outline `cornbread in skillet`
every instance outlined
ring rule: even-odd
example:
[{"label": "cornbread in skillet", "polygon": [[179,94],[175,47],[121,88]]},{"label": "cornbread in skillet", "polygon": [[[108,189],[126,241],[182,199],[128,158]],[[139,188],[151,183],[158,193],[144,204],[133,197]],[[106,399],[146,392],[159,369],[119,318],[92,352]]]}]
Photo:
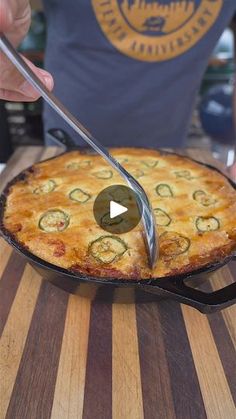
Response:
[{"label": "cornbread in skillet", "polygon": [[69,152],[47,161],[36,164],[30,169],[25,171],[24,176],[11,185],[7,193],[2,227],[22,246],[38,257],[70,271],[87,273],[93,276],[124,278],[155,278],[184,273],[203,267],[216,261],[221,261],[236,248],[236,192],[227,179],[217,172],[186,158],[173,154],[167,154],[145,149],[122,148],[112,150],[113,155],[137,178],[147,193],[153,206],[160,236],[160,259],[154,271],[149,270],[142,235],[142,228],[140,224],[133,230],[120,236],[108,234],[96,224],[93,214],[93,204],[99,192],[110,185],[125,184],[118,174],[99,156],[86,154],[76,151]]}]

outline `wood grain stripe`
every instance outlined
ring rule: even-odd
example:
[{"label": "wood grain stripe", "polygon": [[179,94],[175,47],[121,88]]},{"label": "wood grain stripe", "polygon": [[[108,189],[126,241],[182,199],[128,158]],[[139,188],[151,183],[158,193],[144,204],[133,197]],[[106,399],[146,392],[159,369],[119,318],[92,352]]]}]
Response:
[{"label": "wood grain stripe", "polygon": [[112,308],[111,304],[100,303],[95,301],[91,304],[90,325],[88,349],[85,384],[85,391],[83,411],[83,419],[90,419],[94,418],[111,419],[112,415]]},{"label": "wood grain stripe", "polygon": [[236,351],[236,328],[235,324],[236,320],[236,306],[234,305],[235,306],[228,307],[226,311],[225,309],[222,314],[227,327],[229,333],[235,349]]},{"label": "wood grain stripe", "polygon": [[5,418],[5,416],[14,384],[21,358],[35,305],[39,291],[41,281],[40,278],[30,266],[27,266],[25,270],[11,309],[9,316],[0,341],[0,418]]},{"label": "wood grain stripe", "polygon": [[74,419],[82,417],[84,396],[85,377],[89,329],[90,313],[90,301],[87,299],[70,295],[68,304],[66,320],[61,352],[53,404],[51,419]]},{"label": "wood grain stripe", "polygon": [[0,274],[0,280],[1,282],[1,277],[8,261],[11,253],[12,252],[12,248],[4,241],[4,239],[0,237]]},{"label": "wood grain stripe", "polygon": [[[234,305],[230,307],[223,311],[223,316],[226,323],[232,340],[234,345],[235,351],[236,349],[236,320],[235,322],[236,316],[236,305]],[[236,261],[229,263],[228,279],[232,282],[236,282]]]},{"label": "wood grain stripe", "polygon": [[225,375],[211,331],[207,317],[191,307],[186,306],[182,306],[182,310],[191,348],[196,369],[200,385],[206,411],[208,419],[224,418],[231,419],[235,419],[236,412],[233,400]]},{"label": "wood grain stripe", "polygon": [[178,418],[183,418],[194,419],[198,418],[205,419],[206,415],[203,401],[190,347],[181,309],[181,306],[177,303],[167,300],[159,303],[158,307],[162,331],[170,377],[171,381],[172,395],[174,403],[176,416]]},{"label": "wood grain stripe", "polygon": [[[235,319],[236,317],[236,307],[232,306],[218,313],[214,313],[208,316],[208,319],[215,342],[225,372],[226,378],[235,404],[236,406],[236,349],[235,345],[236,325]],[[211,281],[206,283],[203,289],[208,292],[212,292],[212,290],[217,290],[233,282],[233,278],[227,265],[219,271],[214,273],[211,277]]]},{"label": "wood grain stripe", "polygon": [[236,406],[236,355],[234,347],[227,328],[221,313],[214,313],[210,315],[209,314],[208,319],[214,339],[217,348],[224,370],[225,374],[231,393],[233,399]]},{"label": "wood grain stripe", "polygon": [[12,304],[24,270],[26,262],[18,253],[12,251],[10,258],[6,267],[2,275],[2,278],[0,282],[0,308],[1,306],[0,315],[0,337],[4,327]]},{"label": "wood grain stripe", "polygon": [[[230,264],[229,267],[227,266],[212,275],[211,285],[214,291],[215,290],[216,290],[226,286],[232,283],[236,280],[236,276],[234,280],[234,277],[233,277],[231,269],[232,269],[232,264]],[[236,350],[236,305],[234,305],[229,307],[221,312],[229,333],[235,350]]]},{"label": "wood grain stripe", "polygon": [[113,342],[112,347],[112,386],[113,390],[112,395],[113,400],[112,405],[113,419],[123,419],[125,418],[134,419],[144,418],[140,369],[139,358],[139,354],[137,330],[135,306],[132,304],[128,305],[122,304],[113,304],[113,325],[112,338]]},{"label": "wood grain stripe", "polygon": [[66,313],[68,294],[58,289],[47,282],[43,282],[40,290],[31,324],[25,345],[7,413],[6,418],[10,419],[14,418],[35,419],[41,418],[46,419],[50,419],[60,353]]},{"label": "wood grain stripe", "polygon": [[176,418],[173,401],[171,387],[169,371],[163,339],[163,330],[158,309],[158,303],[151,303],[147,304],[138,304],[136,307],[139,350],[143,400],[144,416],[147,419],[174,419]]},{"label": "wood grain stripe", "polygon": [[[225,373],[226,378],[233,398],[236,406],[236,363],[235,348],[229,332],[229,329],[226,324],[224,320],[223,315],[229,310],[227,309],[219,312],[208,315],[208,319],[214,339],[217,348]],[[211,292],[219,289],[223,286],[231,283],[230,277],[227,273],[229,267],[224,267],[222,270],[211,275],[210,281],[207,281],[200,286],[204,292]],[[225,281],[221,284],[222,280],[222,276],[223,270],[227,276],[227,281]],[[232,323],[235,332],[236,325],[234,320],[234,326]]]}]

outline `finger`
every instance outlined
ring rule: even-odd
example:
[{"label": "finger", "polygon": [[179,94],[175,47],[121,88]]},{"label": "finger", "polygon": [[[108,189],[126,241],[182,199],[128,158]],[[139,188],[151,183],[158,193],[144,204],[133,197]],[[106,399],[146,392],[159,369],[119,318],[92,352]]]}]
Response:
[{"label": "finger", "polygon": [[39,93],[38,96],[34,98],[30,98],[29,96],[24,96],[23,94],[9,90],[5,89],[0,89],[0,99],[13,102],[31,102],[36,100],[40,97]]},{"label": "finger", "polygon": [[[3,89],[18,91],[21,89],[21,85],[24,83],[25,79],[19,70],[12,63],[8,58],[8,57],[3,54],[0,54],[1,63],[0,84],[0,88],[5,88]],[[40,77],[40,75],[45,73],[44,70],[40,69],[37,67],[30,61],[23,56],[21,54],[21,57],[35,74]]]},{"label": "finger", "polygon": [[[54,85],[53,78],[50,73],[49,73],[43,69],[36,67],[34,64],[24,57],[22,57],[27,64],[28,64],[31,69],[39,78],[42,82],[47,88],[47,89],[51,91],[52,90]],[[23,81],[18,88],[17,91],[18,92],[26,96],[33,98],[38,98],[40,95],[36,89],[27,81],[22,77]]]},{"label": "finger", "polygon": [[[34,101],[38,99],[41,95],[40,94],[28,81],[24,81],[18,90],[7,89],[5,88],[0,88],[0,99],[12,101]],[[47,88],[47,89],[51,91],[53,87],[53,80],[50,74],[48,72],[45,76],[45,74],[39,74],[38,75],[43,83]]]},{"label": "finger", "polygon": [[[40,95],[36,89],[31,85],[11,63],[8,59],[5,62],[3,74],[0,81],[1,95],[0,97],[3,99],[2,95],[9,100],[12,100],[9,96],[14,97],[19,97],[18,94],[23,95],[27,100],[31,100],[33,101],[38,99]],[[32,63],[24,57],[22,57],[31,69],[39,78],[47,88],[47,89],[51,91],[53,87],[53,79],[51,75],[46,71],[37,67]],[[9,95],[9,92],[18,93],[14,96],[13,94]],[[18,99],[13,99],[14,100]]]}]

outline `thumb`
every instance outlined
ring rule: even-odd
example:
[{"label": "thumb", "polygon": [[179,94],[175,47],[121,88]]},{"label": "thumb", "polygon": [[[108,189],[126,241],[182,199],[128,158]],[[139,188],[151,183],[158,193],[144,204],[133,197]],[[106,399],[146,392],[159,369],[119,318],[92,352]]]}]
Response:
[{"label": "thumb", "polygon": [[[36,100],[39,96],[40,98],[40,93],[35,89],[31,83],[26,80],[18,87],[17,91],[25,96],[34,100]],[[48,72],[38,69],[35,72],[36,74],[44,85],[50,92],[53,88],[54,83],[52,77]]]},{"label": "thumb", "polygon": [[[52,75],[48,72],[42,69],[37,67],[28,60],[24,58],[24,59],[30,67],[31,69],[46,87],[50,92],[53,89],[54,83]],[[25,96],[34,100],[36,100],[39,96],[40,98],[40,94],[27,80],[23,80],[23,82],[18,86],[17,91]]]},{"label": "thumb", "polygon": [[[1,67],[0,82],[0,98],[5,100],[16,101],[35,101],[40,97],[40,93],[28,82],[11,62],[4,56],[0,54]],[[53,86],[53,79],[50,73],[42,69],[37,67],[31,62],[23,56],[22,57],[30,68],[46,87],[48,90],[52,90]]]}]

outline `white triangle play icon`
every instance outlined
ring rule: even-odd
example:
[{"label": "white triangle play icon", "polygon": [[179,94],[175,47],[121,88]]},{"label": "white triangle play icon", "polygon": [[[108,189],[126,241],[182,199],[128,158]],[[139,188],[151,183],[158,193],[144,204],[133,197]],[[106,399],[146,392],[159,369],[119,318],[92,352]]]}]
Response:
[{"label": "white triangle play icon", "polygon": [[125,207],[118,203],[114,201],[110,201],[110,217],[111,219],[116,217],[128,211],[128,208]]}]

